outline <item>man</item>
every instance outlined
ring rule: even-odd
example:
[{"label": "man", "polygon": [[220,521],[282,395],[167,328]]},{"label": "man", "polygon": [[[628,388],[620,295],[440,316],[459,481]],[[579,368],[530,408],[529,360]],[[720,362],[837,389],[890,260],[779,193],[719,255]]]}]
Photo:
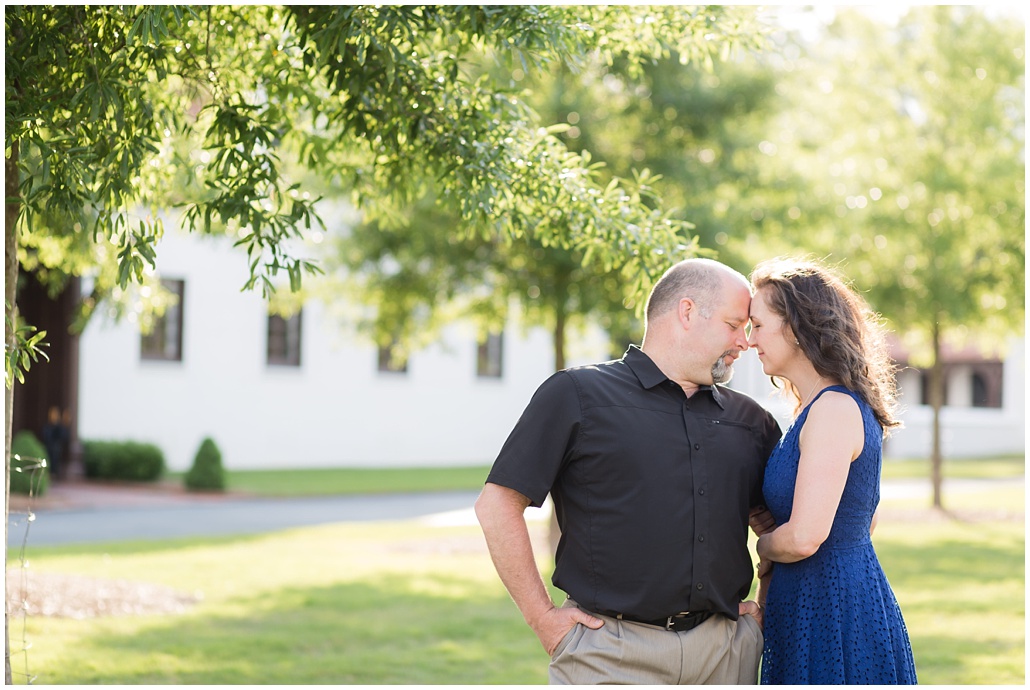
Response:
[{"label": "man", "polygon": [[[755,684],[762,647],[759,606],[742,600],[750,589],[754,570],[747,544],[748,512],[760,506],[764,464],[781,434],[775,419],[748,396],[717,385],[731,379],[733,363],[748,346],[746,335],[751,294],[746,278],[712,259],[689,259],[670,268],[655,285],[648,299],[642,347],[631,346],[621,360],[557,372],[541,385],[502,448],[475,506],[496,569],[520,611],[552,659],[548,673],[551,684],[666,684],[689,683]],[[550,492],[562,534],[555,556],[554,584],[570,596],[561,608],[554,607],[536,566],[524,514],[528,505],[540,506]]]}]

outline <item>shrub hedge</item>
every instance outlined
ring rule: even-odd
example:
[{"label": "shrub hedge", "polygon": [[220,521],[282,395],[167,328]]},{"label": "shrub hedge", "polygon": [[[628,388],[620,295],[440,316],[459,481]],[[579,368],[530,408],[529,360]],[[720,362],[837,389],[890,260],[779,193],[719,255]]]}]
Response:
[{"label": "shrub hedge", "polygon": [[225,489],[226,481],[225,473],[222,463],[220,450],[211,438],[205,438],[201,444],[194,459],[193,465],[184,478],[184,483],[187,489],[194,490],[208,490],[221,491]]},{"label": "shrub hedge", "polygon": [[83,442],[83,460],[85,473],[88,478],[134,481],[155,481],[161,477],[165,470],[165,460],[162,451],[154,444],[131,441],[106,441],[90,440]]},{"label": "shrub hedge", "polygon": [[12,439],[11,448],[11,463],[10,492],[18,494],[41,496],[45,494],[49,487],[49,467],[33,468],[39,459],[45,459],[47,450],[31,430],[19,430]]}]

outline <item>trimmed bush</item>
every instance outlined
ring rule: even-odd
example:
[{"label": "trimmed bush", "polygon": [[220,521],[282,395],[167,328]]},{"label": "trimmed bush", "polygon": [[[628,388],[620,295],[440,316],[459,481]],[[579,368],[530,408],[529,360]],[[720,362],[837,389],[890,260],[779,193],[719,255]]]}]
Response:
[{"label": "trimmed bush", "polygon": [[153,444],[130,441],[93,441],[83,441],[83,460],[85,473],[88,478],[133,481],[155,481],[161,477],[165,469],[165,461],[162,451]]},{"label": "trimmed bush", "polygon": [[211,438],[205,438],[197,451],[192,467],[186,474],[184,478],[185,488],[192,490],[224,491],[226,484],[225,472],[222,463],[220,450]]},{"label": "trimmed bush", "polygon": [[[12,438],[11,456],[10,492],[19,494],[41,496],[47,492],[49,485],[49,467],[33,468],[38,459],[46,459],[46,449],[31,430],[21,430]],[[20,460],[14,456],[21,456]]]}]

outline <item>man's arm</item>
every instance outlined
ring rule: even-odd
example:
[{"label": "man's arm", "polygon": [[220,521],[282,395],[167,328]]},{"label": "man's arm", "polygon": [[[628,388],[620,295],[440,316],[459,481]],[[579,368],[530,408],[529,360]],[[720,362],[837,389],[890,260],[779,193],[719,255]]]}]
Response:
[{"label": "man's arm", "polygon": [[579,622],[595,629],[604,626],[602,621],[576,608],[557,608],[551,599],[536,564],[524,512],[531,502],[518,491],[487,482],[475,504],[475,512],[483,530],[490,554],[498,574],[510,595],[548,654],[552,653],[567,633]]}]

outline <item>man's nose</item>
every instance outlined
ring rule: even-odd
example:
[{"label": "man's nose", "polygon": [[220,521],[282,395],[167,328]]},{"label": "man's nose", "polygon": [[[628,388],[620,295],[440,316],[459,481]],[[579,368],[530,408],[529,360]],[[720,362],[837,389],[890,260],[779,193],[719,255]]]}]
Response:
[{"label": "man's nose", "polygon": [[746,351],[750,346],[749,337],[746,333],[742,333],[742,337],[738,338],[738,342],[739,348],[741,352]]}]

